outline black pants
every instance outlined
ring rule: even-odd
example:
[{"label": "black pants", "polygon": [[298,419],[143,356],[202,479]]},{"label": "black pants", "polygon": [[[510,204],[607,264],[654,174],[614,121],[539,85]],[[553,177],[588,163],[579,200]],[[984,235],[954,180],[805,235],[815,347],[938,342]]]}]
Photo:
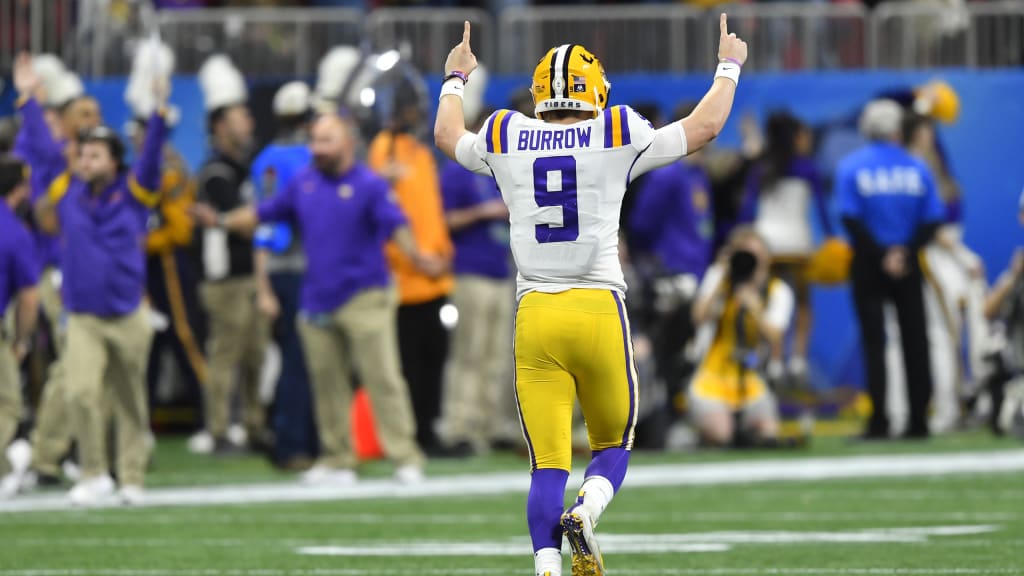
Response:
[{"label": "black pants", "polygon": [[887,380],[885,357],[886,340],[885,336],[883,306],[886,301],[893,302],[897,312],[909,399],[909,434],[927,434],[927,413],[932,387],[922,288],[922,275],[915,261],[909,262],[912,269],[907,276],[899,280],[894,280],[884,273],[879,262],[855,258],[852,269],[853,293],[863,344],[868,391],[873,405],[873,411],[866,434],[877,436],[887,435],[889,431],[886,396]]},{"label": "black pants", "polygon": [[447,296],[424,303],[411,305],[401,305],[398,310],[398,337],[403,374],[408,384],[417,426],[417,441],[424,450],[429,452],[439,446],[439,441],[434,431],[434,424],[440,416],[442,403],[442,375],[449,348],[449,333],[440,322],[440,310],[447,302]]}]

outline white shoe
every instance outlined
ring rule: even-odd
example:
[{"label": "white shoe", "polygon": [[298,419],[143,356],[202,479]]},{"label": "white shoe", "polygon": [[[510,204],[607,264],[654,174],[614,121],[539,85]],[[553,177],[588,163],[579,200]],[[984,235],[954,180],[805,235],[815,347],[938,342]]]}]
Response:
[{"label": "white shoe", "polygon": [[61,471],[66,479],[72,482],[78,482],[82,479],[81,468],[76,463],[70,460],[65,460],[61,465]]},{"label": "white shoe", "polygon": [[5,500],[13,497],[19,492],[22,480],[20,474],[16,472],[12,472],[0,479],[0,500]]},{"label": "white shoe", "polygon": [[248,434],[245,428],[239,424],[233,424],[227,429],[226,436],[227,440],[232,444],[238,447],[246,447],[248,444]]},{"label": "white shoe", "polygon": [[118,496],[122,503],[129,506],[137,506],[142,504],[145,498],[144,490],[141,486],[131,485],[126,485],[121,487],[118,493]]},{"label": "white shoe", "polygon": [[345,486],[355,484],[357,481],[356,473],[350,469],[338,469],[318,464],[309,469],[301,475],[301,483],[309,485],[324,485]]},{"label": "white shoe", "polygon": [[208,431],[203,430],[193,435],[188,439],[187,448],[190,453],[207,455],[212,453],[214,449],[214,440]]},{"label": "white shoe", "polygon": [[22,474],[28,469],[31,462],[32,452],[31,444],[27,440],[21,439],[17,439],[9,445],[6,451],[6,455],[10,463],[12,469],[14,473]]},{"label": "white shoe", "polygon": [[423,471],[420,467],[409,465],[399,466],[395,471],[395,479],[400,483],[409,485],[414,484],[419,484],[425,481],[425,477]]},{"label": "white shoe", "polygon": [[109,475],[104,475],[81,480],[70,490],[69,497],[73,505],[86,507],[96,505],[101,503],[114,495],[115,489],[115,485],[112,479]]}]

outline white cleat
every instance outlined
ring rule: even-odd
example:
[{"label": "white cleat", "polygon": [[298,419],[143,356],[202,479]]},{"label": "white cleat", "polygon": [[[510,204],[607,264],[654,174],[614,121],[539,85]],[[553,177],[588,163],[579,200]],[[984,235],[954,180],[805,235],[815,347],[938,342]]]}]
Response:
[{"label": "white cleat", "polygon": [[69,495],[72,504],[76,506],[86,507],[98,505],[104,503],[114,495],[115,489],[115,483],[109,475],[102,475],[95,477],[81,480],[70,490]]},{"label": "white cleat", "polygon": [[594,534],[593,523],[590,517],[579,505],[575,505],[563,514],[561,518],[561,525],[569,543],[572,557],[572,576],[602,576],[606,575],[601,554]]},{"label": "white cleat", "polygon": [[345,486],[354,485],[358,479],[356,473],[350,469],[337,469],[318,464],[309,469],[301,475],[301,483],[308,485],[313,485],[322,486],[326,485],[339,486]]},{"label": "white cleat", "polygon": [[395,471],[395,478],[399,483],[407,485],[419,484],[424,482],[425,478],[424,472],[420,467],[411,465],[404,465],[399,467]]},{"label": "white cleat", "polygon": [[118,493],[118,497],[122,503],[128,506],[138,506],[144,503],[145,495],[144,490],[141,486],[131,485],[126,485],[121,487]]}]

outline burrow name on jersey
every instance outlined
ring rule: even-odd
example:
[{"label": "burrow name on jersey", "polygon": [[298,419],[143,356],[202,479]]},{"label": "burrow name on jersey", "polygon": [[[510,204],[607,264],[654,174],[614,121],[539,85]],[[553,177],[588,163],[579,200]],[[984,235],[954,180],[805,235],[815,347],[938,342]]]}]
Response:
[{"label": "burrow name on jersey", "polygon": [[580,148],[586,148],[590,146],[591,138],[591,126],[584,127],[569,127],[562,129],[524,129],[520,131],[517,147],[519,151],[558,150]]}]

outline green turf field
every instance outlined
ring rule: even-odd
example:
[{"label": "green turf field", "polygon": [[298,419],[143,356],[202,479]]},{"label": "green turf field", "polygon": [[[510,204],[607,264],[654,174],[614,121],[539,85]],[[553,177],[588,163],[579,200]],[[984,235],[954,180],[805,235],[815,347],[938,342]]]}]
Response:
[{"label": "green turf field", "polygon": [[[923,476],[629,487],[628,483],[602,520],[599,531],[611,575],[842,574],[1024,574],[1024,470],[1002,472],[964,471]],[[433,574],[530,575],[533,567],[524,522],[525,492],[507,492],[480,496],[447,495],[424,497],[216,506],[191,506],[36,512],[0,513],[0,576],[115,575],[377,575]],[[808,451],[731,454],[642,455],[635,457],[637,479],[665,469],[666,464],[690,463],[715,469],[741,458],[786,471],[828,457],[881,455],[896,464],[907,454],[931,454],[939,460],[966,453],[991,456],[1023,453],[1020,442],[992,439],[983,434],[968,434],[930,442],[848,446],[839,440],[821,441]],[[214,461],[185,454],[181,441],[162,443],[151,479],[154,493],[164,486],[265,483],[294,484],[290,476],[272,471],[256,459]],[[521,458],[506,456],[463,462],[432,463],[430,476],[525,472]],[[367,483],[384,482],[390,468],[374,463],[363,472]]]}]

